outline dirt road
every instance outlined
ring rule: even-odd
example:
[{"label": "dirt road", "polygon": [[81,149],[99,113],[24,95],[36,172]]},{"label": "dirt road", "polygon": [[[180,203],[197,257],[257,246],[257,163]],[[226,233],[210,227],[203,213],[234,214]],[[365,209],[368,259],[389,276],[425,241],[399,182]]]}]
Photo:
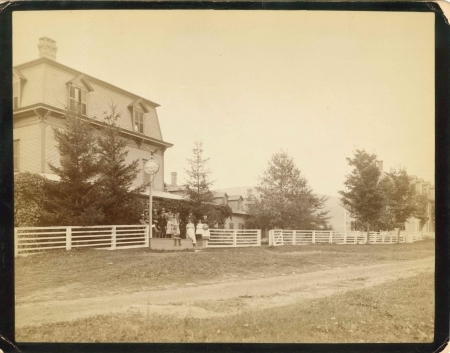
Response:
[{"label": "dirt road", "polygon": [[[299,274],[292,273],[282,276],[241,281],[223,282],[172,289],[137,292],[129,294],[109,295],[93,298],[85,298],[69,300],[49,300],[37,303],[24,303],[16,306],[16,327],[79,319],[101,314],[122,313],[129,311],[140,311],[152,315],[157,314],[198,317],[207,317],[232,314],[243,308],[235,308],[231,305],[227,306],[227,302],[237,298],[247,308],[256,310],[270,307],[287,305],[304,299],[324,297],[349,290],[368,287],[399,279],[413,276],[423,272],[434,272],[434,257],[411,261],[400,261],[368,266],[356,266]],[[219,302],[220,300],[228,310],[217,310],[205,309],[205,303]]]}]

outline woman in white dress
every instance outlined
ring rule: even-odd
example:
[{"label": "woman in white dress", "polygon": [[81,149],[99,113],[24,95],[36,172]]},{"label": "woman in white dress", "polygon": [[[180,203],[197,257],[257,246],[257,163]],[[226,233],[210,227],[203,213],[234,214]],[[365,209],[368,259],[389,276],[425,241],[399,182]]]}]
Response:
[{"label": "woman in white dress", "polygon": [[194,248],[197,244],[196,243],[195,229],[195,227],[194,223],[190,222],[188,222],[186,226],[186,238],[192,240]]}]

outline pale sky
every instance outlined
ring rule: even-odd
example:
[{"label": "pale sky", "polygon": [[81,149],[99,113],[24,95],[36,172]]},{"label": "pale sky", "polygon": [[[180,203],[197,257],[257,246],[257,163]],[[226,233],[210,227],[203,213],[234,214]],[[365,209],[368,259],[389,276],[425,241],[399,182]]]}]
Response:
[{"label": "pale sky", "polygon": [[66,11],[14,12],[13,17],[13,65],[38,59],[38,38],[46,36],[55,40],[58,48],[56,61],[153,101],[161,105],[157,110],[164,140],[175,145],[165,152],[165,181],[170,183],[170,172],[178,172],[178,183],[183,183],[194,143],[200,139],[204,145],[205,157],[209,157],[215,188],[256,185],[271,156],[281,150],[288,152],[294,159],[302,174],[316,193],[336,196],[350,170],[345,157],[351,157],[357,148],[375,153],[384,163],[385,171],[402,166],[412,175],[434,182],[434,13],[293,11],[134,10],[100,11]]}]

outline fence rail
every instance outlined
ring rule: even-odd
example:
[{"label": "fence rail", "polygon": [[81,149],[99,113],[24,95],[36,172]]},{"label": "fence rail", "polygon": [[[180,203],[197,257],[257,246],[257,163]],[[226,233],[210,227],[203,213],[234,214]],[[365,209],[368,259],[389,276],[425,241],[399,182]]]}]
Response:
[{"label": "fence rail", "polygon": [[111,226],[95,226],[83,227],[79,226],[59,227],[21,227],[15,228],[15,256],[22,254],[34,253],[52,249],[63,249],[70,250],[74,248],[90,247],[104,249],[117,249],[149,247],[148,225],[113,225]]},{"label": "fence rail", "polygon": [[210,229],[210,238],[208,241],[206,246],[209,248],[230,247],[242,247],[257,246],[261,246],[261,230],[257,229]]},{"label": "fence rail", "polygon": [[[365,232],[354,231],[350,232],[340,232],[316,230],[284,230],[278,229],[269,231],[269,245],[275,246],[280,245],[322,244],[326,243],[333,244],[362,244],[367,242],[367,233]],[[397,243],[397,232],[370,232],[368,240],[369,244],[388,244]],[[399,241],[401,243],[411,243],[419,240],[423,240],[422,232],[407,232],[403,231],[400,232]]]}]

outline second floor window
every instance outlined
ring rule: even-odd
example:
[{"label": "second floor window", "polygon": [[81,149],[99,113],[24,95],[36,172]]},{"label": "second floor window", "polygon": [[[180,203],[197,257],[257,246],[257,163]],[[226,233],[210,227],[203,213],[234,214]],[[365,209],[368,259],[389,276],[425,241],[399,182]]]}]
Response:
[{"label": "second floor window", "polygon": [[133,119],[134,131],[142,133],[144,132],[143,113],[143,112],[136,110],[134,110],[133,113]]},{"label": "second floor window", "polygon": [[20,140],[14,140],[13,149],[13,156],[14,172],[19,172],[20,170]]},{"label": "second floor window", "polygon": [[72,85],[70,85],[70,97],[69,106],[70,110],[72,110],[79,111],[83,116],[87,116],[86,95],[86,91]]}]

